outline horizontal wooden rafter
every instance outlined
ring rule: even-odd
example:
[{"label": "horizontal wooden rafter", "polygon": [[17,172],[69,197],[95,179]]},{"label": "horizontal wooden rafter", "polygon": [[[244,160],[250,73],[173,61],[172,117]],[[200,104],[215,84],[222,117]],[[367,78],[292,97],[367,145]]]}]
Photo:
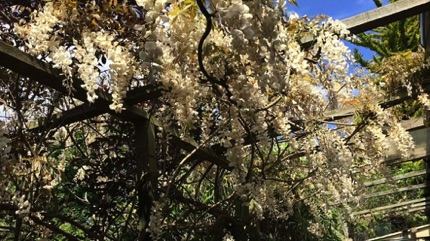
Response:
[{"label": "horizontal wooden rafter", "polygon": [[381,207],[354,212],[353,215],[357,215],[355,216],[362,215],[377,214],[382,213],[388,211],[398,211],[405,210],[409,208],[413,208],[421,206],[426,205],[427,202],[429,202],[430,198],[420,198],[418,199],[410,200],[395,204],[393,204]]},{"label": "horizontal wooden rafter", "polygon": [[[409,134],[411,135],[415,144],[415,148],[408,152],[409,156],[407,159],[402,158],[401,153],[398,148],[394,143],[389,143],[390,147],[385,153],[387,157],[383,162],[389,165],[393,165],[401,163],[407,161],[413,161],[421,159],[430,156],[430,128],[425,127],[423,124],[417,126],[418,122],[410,126]],[[406,123],[413,124],[413,120]]]},{"label": "horizontal wooden rafter", "polygon": [[[111,111],[107,106],[102,107],[98,107],[90,103],[84,103],[71,109],[57,114],[50,120],[42,126],[40,126],[36,123],[30,127],[30,131],[37,131],[43,128],[51,129],[70,124],[79,121],[81,121],[95,117],[99,115],[107,113]],[[150,86],[142,86],[144,87],[139,87],[128,92],[126,99],[123,101],[129,105],[133,105],[141,102],[157,98],[160,96],[160,90],[154,90],[154,87]]]},{"label": "horizontal wooden rafter", "polygon": [[[404,0],[388,4],[378,8],[365,12],[343,20],[342,21],[351,34],[356,34],[364,32],[399,20],[419,14],[424,12],[430,10],[430,0]],[[301,41],[303,45],[308,46],[314,41],[314,37],[310,34],[303,37]]]},{"label": "horizontal wooden rafter", "polygon": [[389,190],[372,193],[365,196],[365,198],[371,198],[383,196],[396,193],[409,191],[413,190],[422,189],[426,187],[426,184],[418,184],[416,185],[412,185],[405,187],[397,188],[393,188]]},{"label": "horizontal wooden rafter", "polygon": [[38,120],[30,121],[27,125],[30,131],[37,132],[41,131],[42,129],[46,130],[50,130],[56,128],[73,123],[79,121],[92,118],[99,115],[106,113],[107,111],[101,108],[95,106],[88,103],[83,103],[85,104],[80,105],[69,110],[58,113],[53,116],[51,120],[45,121],[47,120]]},{"label": "horizontal wooden rafter", "polygon": [[[388,100],[384,100],[379,102],[379,106],[384,109],[386,109],[395,106],[404,102],[405,101],[414,99],[418,98],[416,94],[410,95],[407,92],[404,88],[400,90],[390,98]],[[330,120],[337,120],[345,118],[353,117],[356,113],[356,109],[351,107],[352,108],[345,108],[324,112],[325,120],[329,121]],[[430,81],[424,81],[422,85],[423,92],[428,93],[430,93]]]},{"label": "horizontal wooden rafter", "polygon": [[372,181],[366,182],[363,184],[367,187],[369,187],[377,185],[386,183],[392,181],[397,181],[409,178],[420,176],[424,175],[426,172],[426,170],[421,170],[417,171],[413,171],[405,174],[394,176],[390,178],[384,178]]},{"label": "horizontal wooden rafter", "polygon": [[388,4],[383,6],[355,16],[342,20],[342,21],[350,31],[351,33],[355,34],[364,32],[375,28],[381,26],[409,17],[419,14],[426,11],[430,9],[430,0],[403,0]]},{"label": "horizontal wooden rafter", "polygon": [[[416,234],[423,231],[428,229],[430,226],[429,224],[425,224],[425,225],[420,226],[407,229],[408,230],[400,230],[402,231],[392,233],[377,237],[365,240],[368,241],[379,241],[398,240],[402,240],[406,241],[409,239],[405,238],[400,238],[405,232],[409,234]],[[414,239],[410,239],[410,241],[414,241],[427,238],[430,238],[430,237],[425,237],[425,234],[423,234],[416,237],[420,239],[418,239],[412,238]]]}]

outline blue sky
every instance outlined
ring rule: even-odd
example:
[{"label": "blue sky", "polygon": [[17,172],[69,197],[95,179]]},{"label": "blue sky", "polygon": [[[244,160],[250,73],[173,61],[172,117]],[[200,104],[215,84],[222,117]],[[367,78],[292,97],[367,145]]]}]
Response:
[{"label": "blue sky", "polygon": [[[288,5],[288,11],[294,11],[301,15],[314,16],[318,14],[324,14],[332,17],[335,19],[342,19],[356,15],[360,13],[374,9],[375,7],[373,0],[297,0],[299,7]],[[385,3],[388,1],[382,1]]]},{"label": "blue sky", "polygon": [[[334,19],[339,19],[341,20],[361,13],[377,8],[372,0],[297,0],[299,6],[297,7],[289,5],[287,11],[292,11],[298,13],[299,16],[307,15],[309,17],[315,16],[319,14],[330,16]],[[372,52],[366,49],[361,47],[357,47],[362,54],[364,55],[365,59],[369,59],[373,56]],[[351,44],[347,43],[350,48],[354,48],[355,46]],[[388,0],[383,0],[383,4],[387,4]]]}]

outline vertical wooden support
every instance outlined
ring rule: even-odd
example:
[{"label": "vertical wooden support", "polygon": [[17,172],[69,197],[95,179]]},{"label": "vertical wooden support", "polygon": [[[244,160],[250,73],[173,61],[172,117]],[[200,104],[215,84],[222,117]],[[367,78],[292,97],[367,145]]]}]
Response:
[{"label": "vertical wooden support", "polygon": [[16,217],[16,221],[14,233],[14,241],[19,241],[20,239],[21,230],[22,222],[22,218],[17,215],[15,215]]},{"label": "vertical wooden support", "polygon": [[138,198],[138,202],[139,228],[139,241],[148,241],[152,240],[147,231],[150,219],[150,214],[153,202],[157,197],[157,177],[158,173],[157,168],[157,164],[155,148],[155,129],[153,124],[148,119],[134,123],[135,131],[135,158],[137,170],[136,171],[136,184]]},{"label": "vertical wooden support", "polygon": [[[425,57],[424,62],[430,62],[430,11],[420,14],[421,39],[421,43],[425,50]],[[430,158],[428,157],[424,159],[426,171],[425,179],[426,187],[424,191],[424,198],[430,198]],[[423,115],[424,125],[429,128],[430,124],[430,110],[423,106],[422,115]],[[425,214],[429,222],[430,219],[430,207],[426,205],[425,210]]]},{"label": "vertical wooden support", "polygon": [[429,58],[430,50],[430,12],[425,12],[420,15],[421,39],[421,45],[424,47],[425,51],[425,60],[426,62]]}]

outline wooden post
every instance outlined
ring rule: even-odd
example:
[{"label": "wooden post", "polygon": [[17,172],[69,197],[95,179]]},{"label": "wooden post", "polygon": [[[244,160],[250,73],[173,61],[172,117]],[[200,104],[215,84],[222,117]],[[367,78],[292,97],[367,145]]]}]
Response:
[{"label": "wooden post", "polygon": [[[430,12],[428,11],[421,14],[420,16],[421,38],[421,43],[425,50],[425,57],[424,61],[429,63],[430,57]],[[426,189],[425,187],[424,195],[425,199],[430,197],[430,157],[424,158],[426,172],[425,179]],[[423,114],[424,125],[429,128],[430,124],[430,110],[423,106],[422,114]],[[425,210],[425,214],[428,220],[430,220],[430,207],[426,205]],[[425,153],[428,154],[430,153]]]},{"label": "wooden post", "polygon": [[138,198],[138,207],[137,209],[139,217],[139,241],[148,241],[152,240],[147,230],[149,225],[151,208],[154,201],[157,197],[157,177],[158,173],[157,168],[157,164],[155,148],[155,132],[154,125],[148,120],[134,122],[135,132],[135,158],[137,170],[136,171],[136,186]]}]

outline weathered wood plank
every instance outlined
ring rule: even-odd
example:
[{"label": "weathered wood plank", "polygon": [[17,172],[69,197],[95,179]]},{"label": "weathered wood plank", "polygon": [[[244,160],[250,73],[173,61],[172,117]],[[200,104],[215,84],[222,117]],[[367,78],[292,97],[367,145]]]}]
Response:
[{"label": "weathered wood plank", "polygon": [[29,121],[27,125],[30,131],[37,132],[43,130],[49,130],[70,124],[75,122],[84,120],[89,119],[107,112],[108,110],[94,106],[84,102],[84,104],[63,112],[55,114],[52,119],[48,121],[43,118],[42,120],[37,120]]},{"label": "weathered wood plank", "polygon": [[409,17],[419,14],[428,10],[430,6],[430,0],[403,0],[388,4],[383,6],[355,16],[342,20],[342,21],[350,31],[351,33],[355,34],[367,31],[375,28],[381,26]]},{"label": "weathered wood plank", "polygon": [[401,121],[401,125],[405,130],[412,131],[417,129],[421,129],[424,128],[424,119],[422,117],[418,117],[413,119]]},{"label": "weathered wood plank", "polygon": [[[366,241],[391,241],[398,240],[398,241],[402,240],[407,241],[407,240],[412,241],[421,240],[425,240],[425,238],[430,238],[430,236],[428,236],[428,228],[430,227],[429,223],[424,225],[420,226],[407,229],[408,230],[403,230],[380,236],[374,238],[366,239]],[[406,232],[410,235],[414,234],[417,237],[413,238],[407,238],[402,236]]]},{"label": "weathered wood plank", "polygon": [[139,226],[139,240],[145,240],[144,237],[148,235],[147,228],[149,224],[151,208],[157,196],[157,180],[158,174],[156,152],[155,141],[156,143],[155,136],[156,136],[154,126],[150,121],[146,120],[144,121],[136,122],[134,123],[135,131],[135,153],[137,174],[136,179],[136,187],[138,198],[137,206],[140,225]]},{"label": "weathered wood plank", "polygon": [[[105,113],[107,113],[111,110],[106,106],[96,106],[89,103],[85,103],[81,105],[74,108],[58,114],[51,120],[47,123],[44,123],[42,127],[36,123],[28,128],[32,131],[37,131],[43,128],[47,128],[51,129],[70,124],[74,122],[86,120]],[[138,103],[156,98],[161,94],[161,90],[157,90],[151,86],[142,86],[144,87],[139,87],[128,92],[126,99],[123,101],[129,105],[133,105]]]},{"label": "weathered wood plank", "polygon": [[[388,100],[378,100],[376,101],[380,101],[379,104],[382,108],[386,109],[394,106],[404,102],[405,101],[418,98],[416,94],[412,95],[408,95],[407,91],[403,88],[398,91],[395,95]],[[343,108],[334,110],[330,111],[324,112],[325,120],[330,121],[337,120],[354,116],[355,112],[356,112],[355,108]],[[426,93],[430,93],[430,81],[428,80],[427,80],[423,82],[422,87],[424,92]]]},{"label": "weathered wood plank", "polygon": [[[25,53],[14,47],[0,40],[0,65],[13,71],[24,76],[28,77],[32,80],[36,80],[38,82],[42,84],[50,87],[62,93],[67,94],[67,89],[63,86],[62,81],[64,78],[59,70],[54,68],[50,65],[30,55]],[[74,82],[72,86],[78,90],[82,89],[80,85],[78,85],[82,83],[76,83]],[[77,99],[81,99],[82,97],[86,95],[86,92],[79,93],[78,91],[77,95],[78,95]]]},{"label": "weathered wood plank", "polygon": [[410,207],[407,211],[410,213],[424,211],[430,207],[430,202],[426,203],[428,204],[422,206],[411,208]]},{"label": "weathered wood plank", "polygon": [[410,157],[406,160],[401,160],[401,154],[398,148],[394,143],[390,143],[390,149],[386,152],[387,158],[383,161],[388,164],[397,164],[401,162],[418,160],[428,156],[430,156],[430,128],[425,128],[423,124],[420,126],[414,126],[409,132],[412,137],[415,144],[415,148],[409,152]]},{"label": "weathered wood plank", "polygon": [[411,185],[407,187],[397,188],[393,188],[389,190],[372,193],[365,196],[366,200],[368,198],[378,197],[383,196],[400,192],[404,192],[414,190],[421,189],[426,187],[426,184],[419,184],[415,185]]},{"label": "weathered wood plank", "polygon": [[378,214],[385,211],[389,210],[390,211],[397,211],[404,210],[409,208],[413,208],[425,205],[430,199],[430,198],[420,198],[418,199],[410,200],[403,202],[375,208],[371,209],[368,209],[355,212],[352,214],[357,216],[359,215]]},{"label": "weathered wood plank", "polygon": [[[342,21],[351,34],[356,34],[364,32],[399,20],[419,14],[428,10],[430,6],[430,0],[402,0],[404,1],[399,1],[389,4],[383,6],[354,16],[343,20]],[[306,46],[309,46],[314,41],[314,37],[310,34],[305,36],[301,39],[301,43]]]},{"label": "weathered wood plank", "polygon": [[372,181],[366,182],[363,184],[367,187],[375,186],[376,185],[383,184],[390,181],[397,181],[413,177],[421,176],[425,174],[426,172],[426,170],[421,170],[417,171],[413,171],[405,174],[394,176],[390,178],[384,178]]},{"label": "weathered wood plank", "polygon": [[410,152],[411,154],[411,156],[407,159],[402,159],[401,160],[400,155],[395,156],[391,156],[382,162],[390,166],[397,165],[406,162],[412,162],[417,161],[430,156],[429,149],[430,151],[430,148],[424,147],[418,147],[420,148],[416,148]]},{"label": "weathered wood plank", "polygon": [[375,215],[386,214],[394,212],[405,211],[410,213],[414,212],[423,211],[427,208],[430,207],[430,203],[428,200],[427,202],[423,202],[417,203],[412,204],[398,207],[390,208],[380,211],[374,211],[364,214],[360,214],[366,216]]},{"label": "weathered wood plank", "polygon": [[132,105],[149,100],[156,99],[161,96],[161,90],[153,86],[142,86],[144,87],[139,87],[128,91],[125,99],[124,102],[129,105]]}]

